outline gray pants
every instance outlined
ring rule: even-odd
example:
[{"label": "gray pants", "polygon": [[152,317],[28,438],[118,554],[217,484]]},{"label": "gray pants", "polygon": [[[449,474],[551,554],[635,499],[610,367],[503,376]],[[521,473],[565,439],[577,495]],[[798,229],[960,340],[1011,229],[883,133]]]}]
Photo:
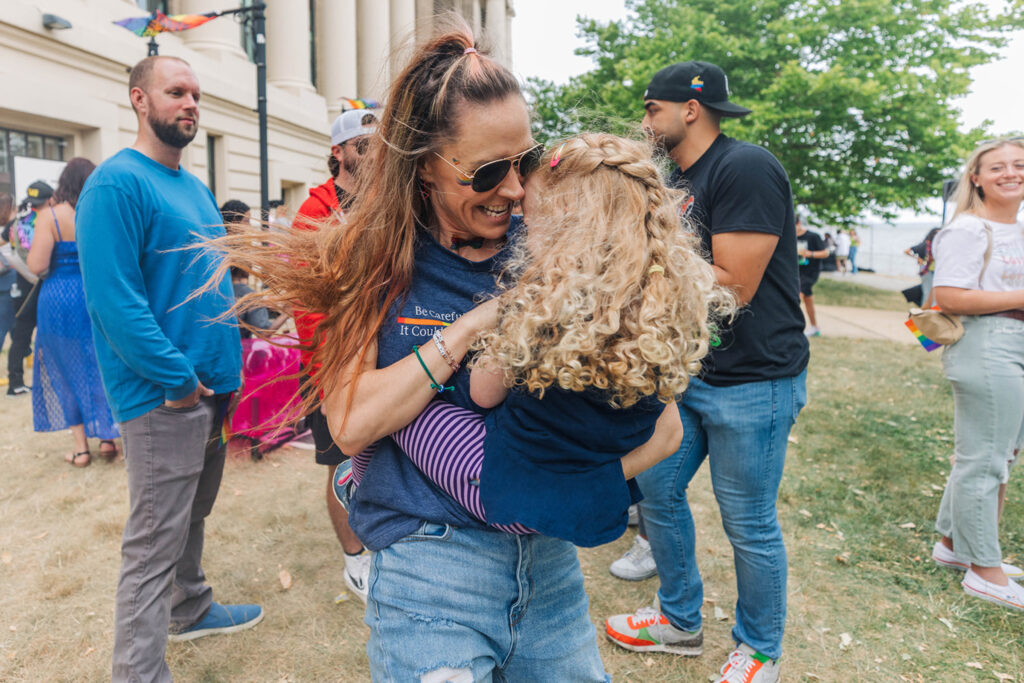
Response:
[{"label": "gray pants", "polygon": [[122,539],[122,562],[116,595],[113,661],[113,680],[134,682],[171,681],[170,671],[164,659],[168,630],[180,631],[203,619],[212,602],[212,590],[206,583],[201,566],[205,517],[210,513],[219,489],[226,451],[220,444],[218,418],[224,397],[204,398],[192,409],[171,409],[161,406],[120,425],[123,437],[131,508]]},{"label": "gray pants", "polygon": [[1024,322],[996,316],[963,316],[965,333],[959,341],[944,350],[942,359],[945,372],[953,387],[955,410],[955,460],[940,504],[935,530],[951,538],[957,557],[984,567],[999,567],[1002,559],[998,535],[998,492],[1000,485],[1008,481],[1010,467],[1015,461],[1015,452],[1024,438]]}]

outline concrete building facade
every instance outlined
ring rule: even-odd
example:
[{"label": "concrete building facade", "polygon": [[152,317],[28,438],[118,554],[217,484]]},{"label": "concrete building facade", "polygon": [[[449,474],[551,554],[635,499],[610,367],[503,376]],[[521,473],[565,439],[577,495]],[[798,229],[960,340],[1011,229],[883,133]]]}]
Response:
[{"label": "concrete building facade", "polygon": [[[98,163],[134,141],[137,123],[127,97],[128,71],[147,54],[147,40],[111,22],[157,9],[169,14],[201,13],[248,5],[252,0],[3,0],[0,4],[0,186],[0,192],[12,192],[36,179],[16,178],[16,167],[33,168],[29,160],[63,161],[81,155]],[[293,211],[305,197],[308,187],[325,179],[329,123],[341,111],[343,98],[382,99],[391,77],[416,34],[429,33],[435,16],[448,11],[458,12],[504,63],[510,64],[509,22],[513,12],[512,0],[265,0],[268,97],[269,197],[282,198]],[[240,22],[228,15],[186,32],[158,35],[159,54],[181,57],[193,65],[202,90],[199,134],[185,152],[183,165],[209,184],[219,203],[236,198],[259,206],[259,142],[256,108],[256,68],[251,59],[251,35]],[[64,20],[71,28],[60,28],[54,17]]]}]

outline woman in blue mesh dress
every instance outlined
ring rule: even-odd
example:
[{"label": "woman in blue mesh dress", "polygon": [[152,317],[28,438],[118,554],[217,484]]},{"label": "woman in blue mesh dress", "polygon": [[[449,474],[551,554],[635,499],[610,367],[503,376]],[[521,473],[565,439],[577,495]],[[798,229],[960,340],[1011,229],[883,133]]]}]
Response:
[{"label": "woman in blue mesh dress", "polygon": [[73,451],[64,457],[67,462],[77,467],[86,467],[91,461],[87,438],[100,438],[99,455],[108,461],[114,460],[118,452],[114,440],[119,433],[106,400],[98,369],[90,320],[86,310],[75,235],[75,205],[86,179],[96,166],[85,158],[74,158],[68,162],[60,177],[52,206],[40,209],[26,265],[37,275],[49,270],[49,275],[40,283],[33,377],[33,413],[34,431],[41,432],[71,429],[74,445]]}]

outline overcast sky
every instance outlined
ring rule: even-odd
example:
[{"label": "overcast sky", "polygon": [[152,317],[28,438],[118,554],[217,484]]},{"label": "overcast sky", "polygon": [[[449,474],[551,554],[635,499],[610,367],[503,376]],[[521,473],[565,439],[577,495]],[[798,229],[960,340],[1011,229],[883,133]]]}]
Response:
[{"label": "overcast sky", "polygon": [[[626,12],[624,0],[515,0],[515,17],[512,24],[513,69],[522,77],[535,76],[563,84],[572,76],[589,70],[592,66],[589,60],[572,54],[583,43],[575,34],[575,16],[579,14],[604,21],[625,18]],[[974,82],[971,93],[959,103],[963,112],[962,123],[969,127],[980,123],[987,118],[994,122],[993,129],[996,133],[1024,130],[1024,89],[1021,85],[1024,73],[1024,35],[1020,34],[1002,51],[1003,60],[974,69],[972,75]],[[994,7],[1000,0],[986,0]]]}]

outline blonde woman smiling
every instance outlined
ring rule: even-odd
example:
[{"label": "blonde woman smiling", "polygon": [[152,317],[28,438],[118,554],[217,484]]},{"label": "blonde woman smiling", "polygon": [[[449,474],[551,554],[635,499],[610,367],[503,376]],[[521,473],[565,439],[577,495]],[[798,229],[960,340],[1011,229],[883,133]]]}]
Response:
[{"label": "blonde woman smiling", "polygon": [[967,572],[962,584],[966,593],[1012,609],[1024,610],[1024,588],[1016,583],[1024,574],[1019,568],[1003,563],[998,531],[1006,484],[1024,433],[1024,226],[1017,217],[1024,194],[1024,138],[1002,138],[981,143],[969,158],[955,194],[956,208],[952,221],[937,234],[933,247],[935,258],[934,297],[944,311],[962,316],[965,331],[962,338],[943,352],[943,367],[953,387],[955,406],[955,459],[940,506],[935,528],[943,537],[932,550],[935,562]]}]

